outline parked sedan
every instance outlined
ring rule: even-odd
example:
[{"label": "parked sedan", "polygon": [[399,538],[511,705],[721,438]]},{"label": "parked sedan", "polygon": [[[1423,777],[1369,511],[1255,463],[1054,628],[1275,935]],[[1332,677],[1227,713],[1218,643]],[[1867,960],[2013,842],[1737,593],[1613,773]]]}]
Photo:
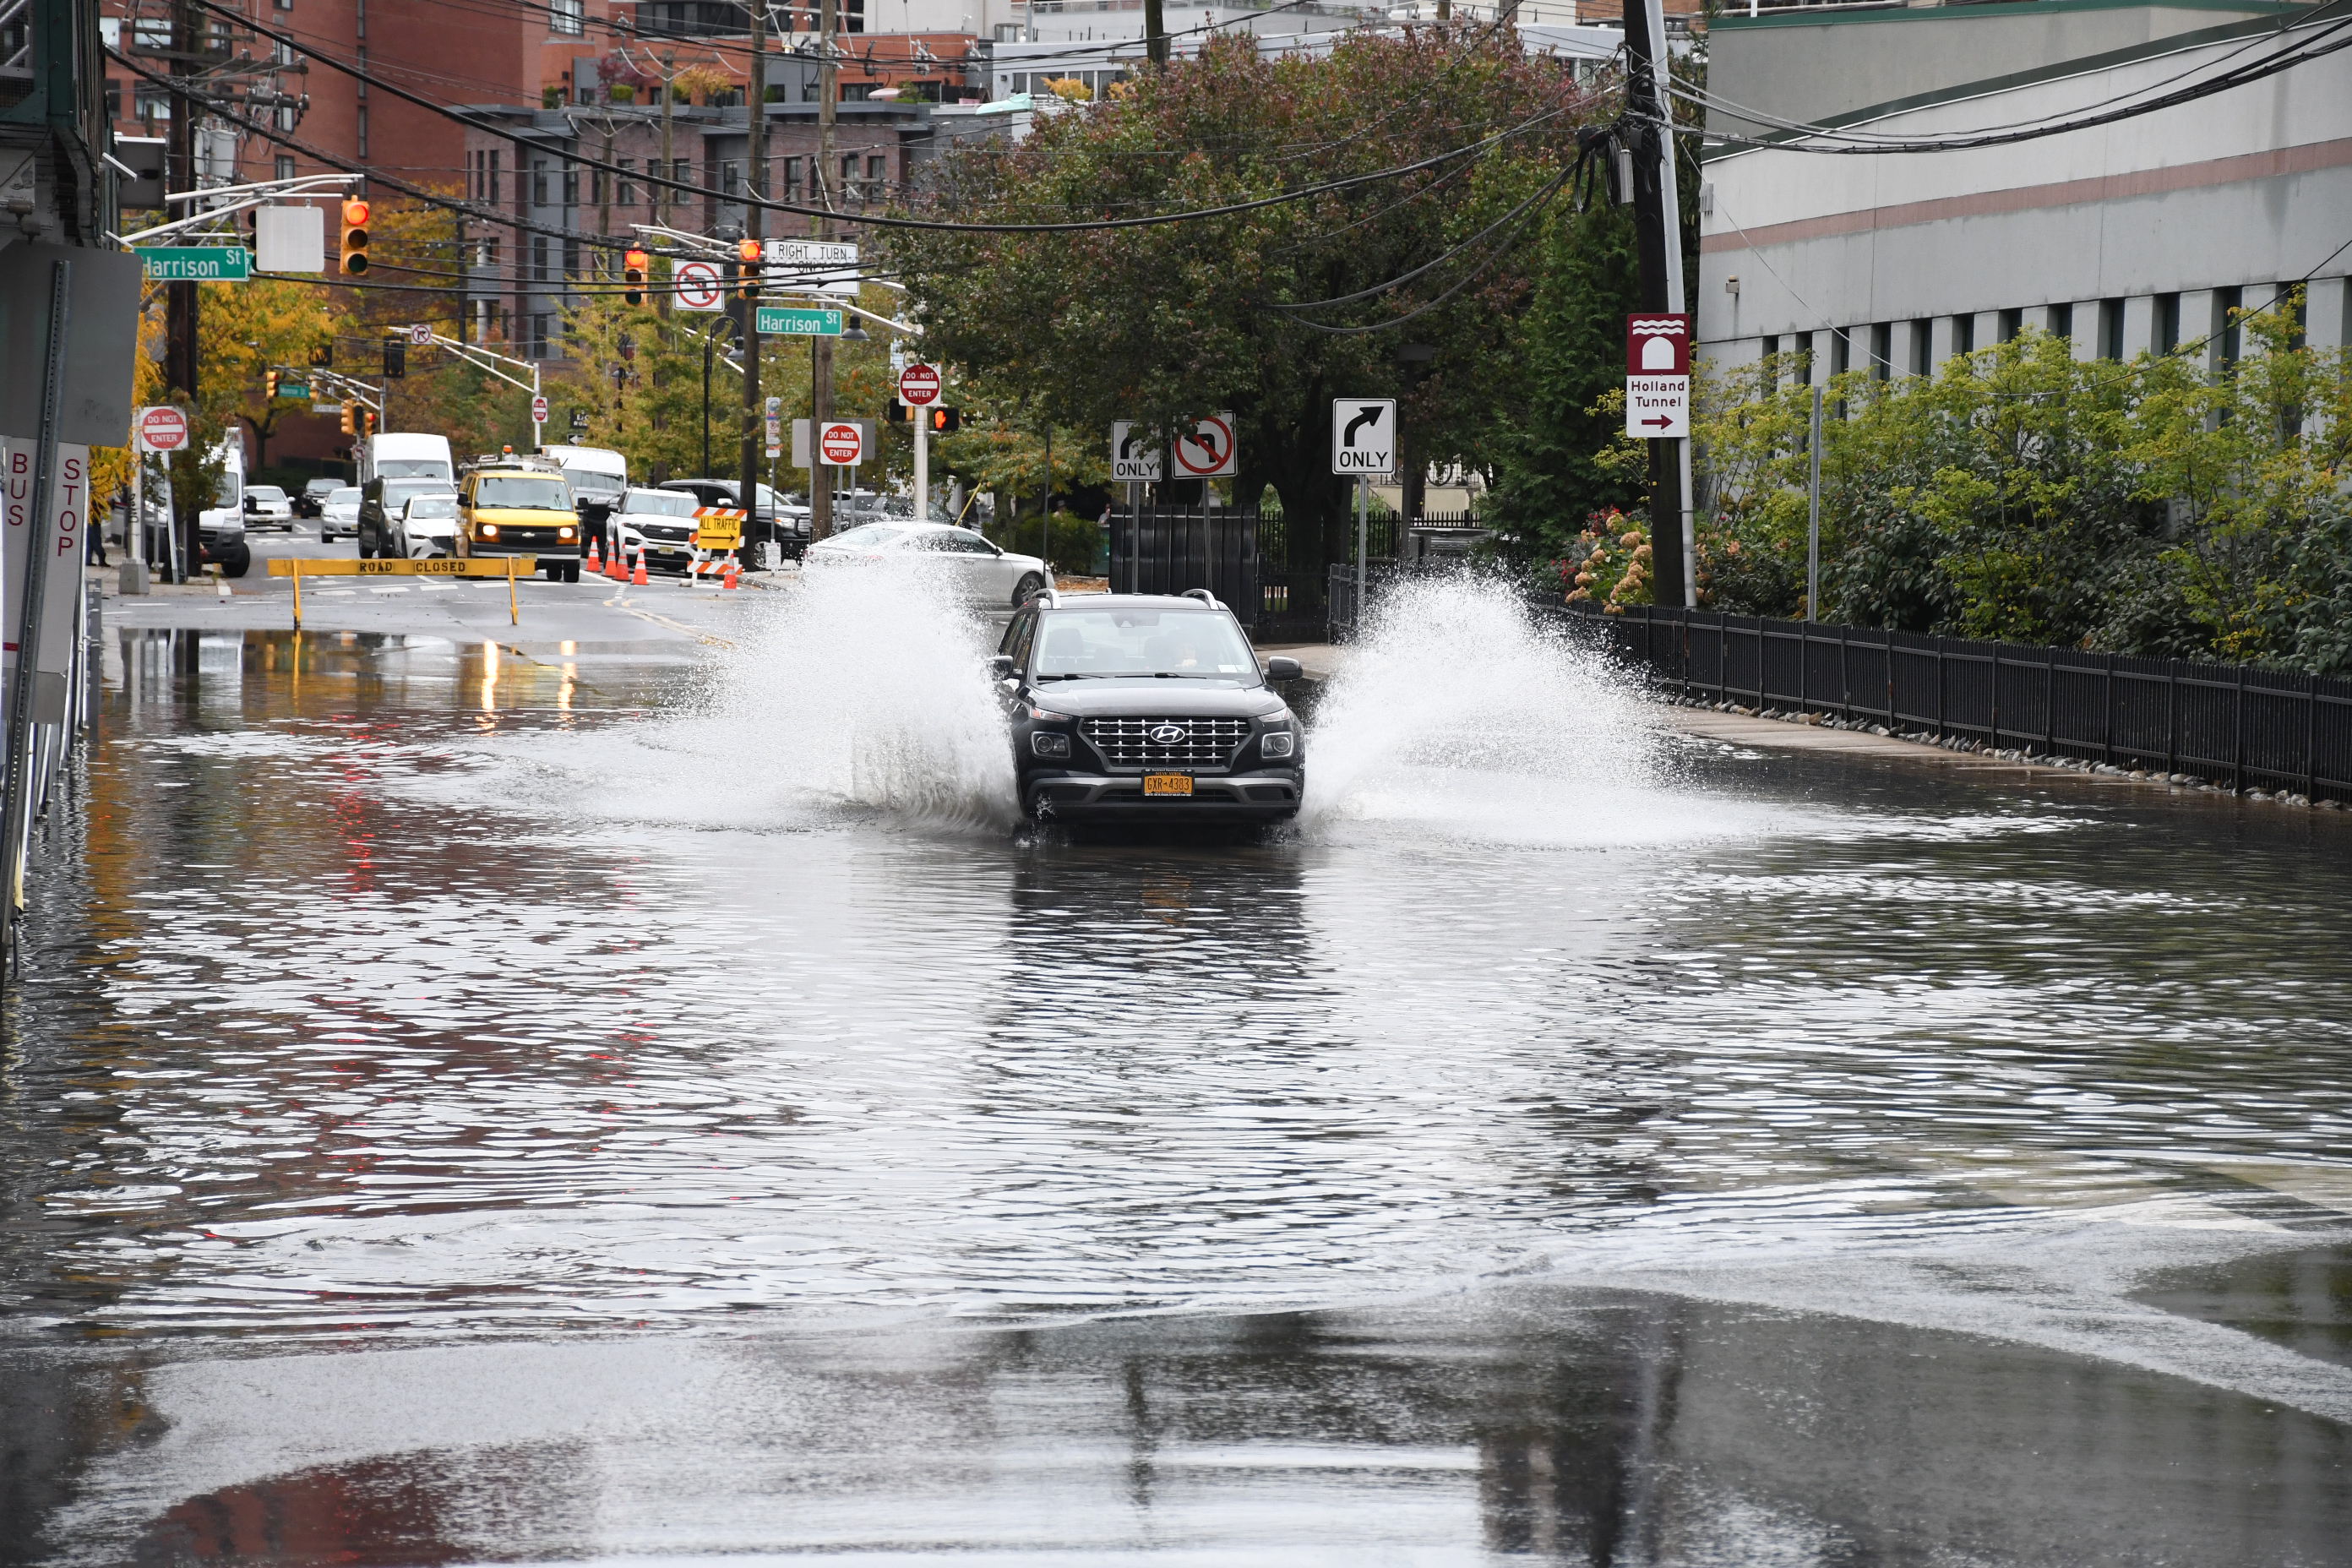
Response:
[{"label": "parked sedan", "polygon": [[1052,581],[1045,563],[1038,558],[1007,552],[973,531],[945,524],[888,521],[860,524],[809,546],[804,560],[811,568],[859,564],[895,564],[942,574],[968,603],[992,608],[1017,608]]},{"label": "parked sedan", "polygon": [[345,486],[330,490],[320,503],[320,515],[321,540],[330,542],[342,536],[357,537],[362,493],[360,488]]},{"label": "parked sedan", "polygon": [[458,519],[458,497],[453,492],[423,494],[408,498],[394,525],[391,555],[413,560],[453,556]]},{"label": "parked sedan", "polygon": [[245,523],[248,527],[277,526],[290,533],[296,525],[293,504],[280,486],[257,484],[246,486],[244,504]]}]

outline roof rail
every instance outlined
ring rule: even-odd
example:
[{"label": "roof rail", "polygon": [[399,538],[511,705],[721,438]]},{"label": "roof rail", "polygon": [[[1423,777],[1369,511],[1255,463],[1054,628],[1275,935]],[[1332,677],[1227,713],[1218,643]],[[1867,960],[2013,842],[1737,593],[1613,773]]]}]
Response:
[{"label": "roof rail", "polygon": [[1216,599],[1212,592],[1205,588],[1195,588],[1182,591],[1180,596],[1198,599],[1211,608],[1219,609],[1227,608]]}]

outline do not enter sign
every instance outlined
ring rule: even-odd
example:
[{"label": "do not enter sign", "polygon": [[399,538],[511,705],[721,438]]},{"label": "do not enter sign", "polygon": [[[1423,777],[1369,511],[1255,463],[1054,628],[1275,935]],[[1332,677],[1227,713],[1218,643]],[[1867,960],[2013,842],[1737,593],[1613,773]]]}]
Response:
[{"label": "do not enter sign", "polygon": [[824,426],[820,433],[819,444],[821,456],[826,464],[836,467],[847,467],[858,465],[864,456],[862,433],[857,424],[849,422],[833,422]]},{"label": "do not enter sign", "polygon": [[941,380],[938,368],[918,363],[908,365],[901,374],[899,384],[900,401],[911,406],[925,406],[936,402],[940,395]]},{"label": "do not enter sign", "polygon": [[142,451],[163,453],[175,451],[185,447],[188,437],[187,416],[179,408],[169,406],[151,406],[139,411],[137,425],[138,445]]}]

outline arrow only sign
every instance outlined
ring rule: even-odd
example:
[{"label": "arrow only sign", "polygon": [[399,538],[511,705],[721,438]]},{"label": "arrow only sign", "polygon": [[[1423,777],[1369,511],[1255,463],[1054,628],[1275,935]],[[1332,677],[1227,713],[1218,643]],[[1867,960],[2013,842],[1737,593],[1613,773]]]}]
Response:
[{"label": "arrow only sign", "polygon": [[1332,401],[1332,473],[1344,477],[1362,479],[1391,474],[1396,467],[1397,405],[1392,398],[1342,398]]},{"label": "arrow only sign", "polygon": [[1164,460],[1163,453],[1151,446],[1148,433],[1132,421],[1116,421],[1111,427],[1111,454],[1114,482],[1137,483],[1158,483],[1163,479]]}]

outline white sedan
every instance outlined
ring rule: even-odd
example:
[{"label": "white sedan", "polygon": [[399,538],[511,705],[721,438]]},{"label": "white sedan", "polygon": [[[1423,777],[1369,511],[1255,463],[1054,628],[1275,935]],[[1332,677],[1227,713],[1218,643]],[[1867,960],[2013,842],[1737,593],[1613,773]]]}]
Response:
[{"label": "white sedan", "polygon": [[888,521],[863,523],[809,545],[804,562],[811,567],[866,563],[897,563],[935,570],[947,576],[968,602],[992,608],[1017,607],[1053,581],[1044,560],[1006,552],[971,530],[944,524]]},{"label": "white sedan", "polygon": [[257,484],[246,486],[243,511],[247,527],[277,526],[290,533],[295,528],[295,515],[291,500],[281,487]]},{"label": "white sedan", "polygon": [[359,511],[363,493],[358,487],[340,487],[327,493],[320,501],[320,522],[322,542],[331,542],[340,536],[357,537]]},{"label": "white sedan", "polygon": [[393,526],[393,556],[413,559],[428,559],[452,556],[458,521],[458,497],[451,493],[417,495],[408,499]]}]

